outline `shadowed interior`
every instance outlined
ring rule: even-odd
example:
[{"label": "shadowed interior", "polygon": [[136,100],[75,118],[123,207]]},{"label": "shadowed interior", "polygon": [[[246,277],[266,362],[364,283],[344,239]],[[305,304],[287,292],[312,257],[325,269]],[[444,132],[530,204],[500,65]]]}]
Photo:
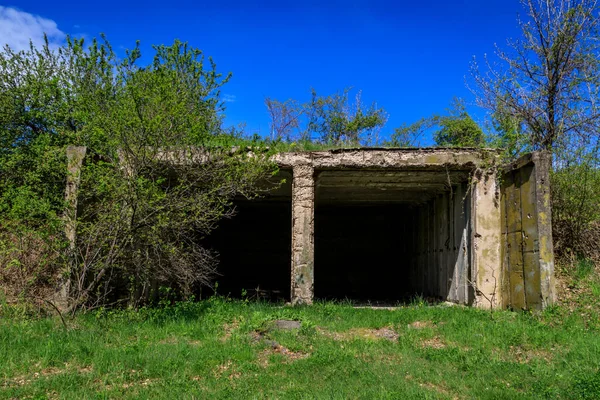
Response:
[{"label": "shadowed interior", "polygon": [[315,297],[323,299],[344,299],[391,303],[407,300],[417,295],[467,303],[472,296],[464,290],[468,279],[469,251],[465,242],[469,208],[465,190],[468,173],[463,171],[355,171],[341,170],[317,172],[315,222]]},{"label": "shadowed interior", "polygon": [[291,172],[281,171],[277,176],[264,183],[264,187],[272,187],[284,179],[284,183],[257,199],[249,200],[240,198],[235,201],[236,214],[233,218],[220,221],[219,226],[205,241],[207,247],[219,253],[218,275],[215,279],[218,283],[217,293],[237,298],[242,297],[242,291],[246,292],[248,297],[276,301],[289,301],[291,273],[290,269],[291,251]]}]

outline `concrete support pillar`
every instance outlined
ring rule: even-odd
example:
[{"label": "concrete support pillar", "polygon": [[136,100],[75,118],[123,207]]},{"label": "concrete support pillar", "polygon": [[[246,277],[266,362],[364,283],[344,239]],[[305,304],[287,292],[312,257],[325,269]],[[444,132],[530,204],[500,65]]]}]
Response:
[{"label": "concrete support pillar", "polygon": [[314,168],[309,165],[299,165],[293,167],[292,202],[292,249],[291,272],[291,298],[292,304],[311,304],[314,296],[314,194],[315,190],[314,183]]},{"label": "concrete support pillar", "polygon": [[65,309],[68,304],[70,293],[70,287],[72,271],[76,266],[75,245],[76,247],[76,226],[78,199],[78,194],[81,177],[81,168],[87,151],[87,147],[77,146],[70,146],[66,148],[67,164],[67,172],[65,193],[66,209],[63,216],[65,224],[65,233],[68,243],[68,267],[62,276],[59,289],[55,300],[59,307]]},{"label": "concrete support pillar", "polygon": [[475,306],[482,308],[496,308],[502,304],[501,293],[501,225],[500,196],[495,169],[477,169],[474,173],[472,184],[473,193],[472,198],[472,266],[470,284],[474,288]]}]

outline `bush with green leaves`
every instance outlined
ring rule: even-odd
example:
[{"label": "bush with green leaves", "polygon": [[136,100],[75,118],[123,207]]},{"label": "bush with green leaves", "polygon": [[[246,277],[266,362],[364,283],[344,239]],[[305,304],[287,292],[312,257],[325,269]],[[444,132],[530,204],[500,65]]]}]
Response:
[{"label": "bush with green leaves", "polygon": [[[235,196],[254,197],[258,192],[257,182],[274,171],[268,152],[255,142],[252,152],[233,147],[241,140],[239,134],[222,128],[223,104],[220,100],[220,88],[231,78],[217,72],[215,63],[199,50],[177,41],[171,46],[154,46],[154,58],[146,65],[141,65],[141,51],[138,45],[119,60],[105,38],[86,47],[83,40],[70,40],[63,46],[53,51],[48,45],[17,53],[6,47],[0,56],[0,142],[0,216],[2,231],[18,237],[23,230],[31,230],[64,247],[65,186],[67,178],[66,146],[74,145],[88,148],[81,175],[75,247],[70,251],[61,251],[55,262],[59,266],[55,284],[67,283],[69,309],[121,298],[123,287],[128,287],[132,300],[148,298],[151,287],[171,286],[184,296],[196,285],[209,283],[215,268],[216,256],[200,245],[200,240],[214,229],[220,219],[233,215],[232,201]],[[4,247],[9,246],[6,237],[2,237]]]}]

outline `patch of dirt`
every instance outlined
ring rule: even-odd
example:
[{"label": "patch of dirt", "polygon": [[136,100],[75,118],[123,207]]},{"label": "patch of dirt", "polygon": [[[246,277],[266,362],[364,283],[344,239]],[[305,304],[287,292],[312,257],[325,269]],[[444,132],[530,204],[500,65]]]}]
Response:
[{"label": "patch of dirt", "polygon": [[251,341],[254,343],[263,343],[268,345],[268,348],[259,353],[258,360],[259,365],[265,368],[269,366],[269,359],[272,354],[280,354],[284,356],[284,362],[291,362],[309,357],[311,353],[299,352],[295,352],[282,345],[277,342],[266,337],[264,333],[255,331],[250,333]]},{"label": "patch of dirt", "polygon": [[77,368],[78,372],[82,374],[91,373],[93,371],[93,367],[91,366],[87,366],[85,367],[81,367]]},{"label": "patch of dirt", "polygon": [[86,366],[82,367],[78,366],[74,367],[69,363],[64,363],[64,368],[52,367],[41,369],[40,363],[35,363],[34,368],[39,370],[31,374],[21,375],[7,380],[3,382],[2,387],[17,386],[24,386],[29,384],[38,379],[49,377],[69,372],[74,370],[81,374],[89,373],[94,369],[90,366]]},{"label": "patch of dirt", "polygon": [[[429,382],[424,382],[417,379],[419,386],[428,390],[433,391],[445,396],[450,397],[454,400],[458,400],[462,398],[457,395],[452,395],[448,389],[442,385]],[[405,378],[407,381],[411,381],[415,380],[413,376],[409,374],[405,374]]]},{"label": "patch of dirt", "polygon": [[270,365],[270,356],[274,354],[280,354],[284,356],[284,363],[290,363],[302,359],[308,358],[310,355],[310,353],[299,352],[295,352],[290,350],[284,346],[277,344],[270,348],[266,349],[259,353],[258,358],[258,362],[261,367],[266,368]]},{"label": "patch of dirt", "polygon": [[[442,385],[436,384],[429,382],[424,382],[419,384],[419,386],[446,396],[450,396],[451,395],[449,391],[444,387]],[[459,397],[455,395],[451,397],[453,400],[457,400],[460,398]]]},{"label": "patch of dirt", "polygon": [[179,342],[178,338],[171,336],[169,337],[168,337],[159,341],[158,343],[161,344],[178,344]]},{"label": "patch of dirt", "polygon": [[533,360],[543,360],[547,362],[552,362],[553,355],[550,351],[538,349],[527,349],[520,346],[510,346],[509,351],[510,361],[515,361],[521,364],[526,364]]},{"label": "patch of dirt", "polygon": [[440,338],[440,337],[436,336],[434,338],[423,340],[421,344],[424,348],[442,349],[447,347],[446,343]]},{"label": "patch of dirt", "polygon": [[[400,354],[392,353],[376,353],[368,352],[370,353],[357,354],[354,358],[359,358],[365,362],[370,363],[379,363],[396,366],[400,364],[404,360]],[[388,372],[392,375],[395,375],[394,369],[390,369]]]},{"label": "patch of dirt", "polygon": [[342,332],[334,332],[318,326],[316,329],[320,334],[337,341],[345,341],[360,338],[372,340],[376,340],[385,339],[391,341],[397,341],[400,335],[391,328],[381,328],[377,329],[367,328],[355,328]]},{"label": "patch of dirt", "polygon": [[229,340],[229,339],[232,335],[234,331],[238,329],[240,324],[239,320],[235,317],[233,321],[229,323],[225,323],[223,327],[224,331],[224,334],[220,339],[221,342],[225,342]]},{"label": "patch of dirt", "polygon": [[227,362],[218,366],[213,370],[213,374],[217,380],[225,376],[231,381],[232,381],[241,377],[241,372],[237,371],[236,367],[230,359]]},{"label": "patch of dirt", "polygon": [[431,328],[435,327],[435,324],[433,322],[429,321],[414,321],[414,322],[408,325],[408,328],[414,329],[418,329]]},{"label": "patch of dirt", "polygon": [[144,380],[137,382],[127,382],[122,384],[121,387],[124,389],[126,389],[139,386],[148,386],[157,381],[157,379],[150,379],[148,378]]}]

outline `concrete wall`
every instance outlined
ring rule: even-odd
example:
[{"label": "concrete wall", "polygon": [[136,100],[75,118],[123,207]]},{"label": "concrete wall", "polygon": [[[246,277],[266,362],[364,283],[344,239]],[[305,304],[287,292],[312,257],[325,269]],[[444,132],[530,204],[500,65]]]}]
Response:
[{"label": "concrete wall", "polygon": [[473,299],[469,295],[470,263],[469,245],[470,237],[470,213],[471,205],[470,196],[467,192],[467,184],[461,184],[454,187],[451,191],[436,197],[426,204],[417,208],[413,214],[413,233],[410,237],[413,250],[410,265],[410,280],[415,292],[421,294],[463,304],[469,304]]},{"label": "concrete wall", "polygon": [[553,249],[552,243],[550,199],[549,185],[550,155],[546,153],[535,153],[525,156],[503,169],[501,182],[502,260],[502,291],[505,295],[501,305],[517,309],[542,309],[555,302]]}]

